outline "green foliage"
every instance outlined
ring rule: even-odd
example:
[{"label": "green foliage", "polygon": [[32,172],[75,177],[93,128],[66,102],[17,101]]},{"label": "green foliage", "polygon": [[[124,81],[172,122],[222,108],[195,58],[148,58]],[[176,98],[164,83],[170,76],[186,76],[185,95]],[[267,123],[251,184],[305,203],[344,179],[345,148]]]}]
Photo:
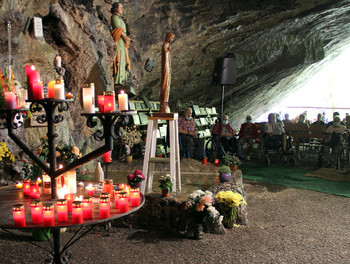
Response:
[{"label": "green foliage", "polygon": [[233,167],[237,165],[238,167],[241,163],[240,159],[237,156],[233,155],[225,155],[223,158],[223,164],[228,166],[232,166]]},{"label": "green foliage", "polygon": [[229,166],[225,165],[222,166],[218,169],[219,173],[231,173],[231,170]]},{"label": "green foliage", "polygon": [[168,190],[168,193],[171,193],[172,191],[173,183],[172,183],[170,175],[164,175],[166,176],[161,176],[159,181],[160,183],[159,187],[160,187],[161,190]]}]

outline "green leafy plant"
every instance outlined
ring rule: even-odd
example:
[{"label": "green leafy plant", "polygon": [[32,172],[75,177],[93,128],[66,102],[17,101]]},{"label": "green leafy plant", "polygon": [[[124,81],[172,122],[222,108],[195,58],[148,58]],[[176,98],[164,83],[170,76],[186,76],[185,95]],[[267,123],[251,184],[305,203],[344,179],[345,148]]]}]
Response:
[{"label": "green leafy plant", "polygon": [[226,165],[221,166],[218,170],[219,172],[220,173],[231,173],[231,168],[228,166]]},{"label": "green leafy plant", "polygon": [[171,194],[173,185],[170,175],[164,175],[166,176],[161,176],[159,180],[160,185],[159,186],[161,190],[167,190],[169,194],[170,192]]},{"label": "green leafy plant", "polygon": [[233,167],[237,165],[237,166],[241,165],[241,160],[235,155],[225,155],[223,158],[223,164],[228,166]]}]

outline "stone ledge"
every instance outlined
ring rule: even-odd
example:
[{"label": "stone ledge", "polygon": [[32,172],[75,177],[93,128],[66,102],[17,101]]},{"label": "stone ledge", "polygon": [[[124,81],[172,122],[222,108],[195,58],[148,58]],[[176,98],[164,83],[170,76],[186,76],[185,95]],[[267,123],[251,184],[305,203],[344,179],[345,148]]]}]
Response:
[{"label": "stone ledge", "polygon": [[[137,212],[124,218],[115,220],[112,224],[115,226],[120,226],[132,228],[141,228],[156,232],[160,232],[172,236],[188,236],[193,234],[193,223],[184,208],[188,194],[179,194],[168,197],[162,197],[160,191],[158,193],[149,193],[145,195],[145,205]],[[242,178],[242,172],[238,170],[232,174],[232,181],[225,183],[220,183],[212,185],[209,189],[214,195],[218,192],[224,190],[231,190],[239,193],[245,198],[244,188]],[[225,231],[221,223],[218,222],[211,225],[204,225],[204,231],[214,233],[223,234]],[[247,210],[246,205],[239,207],[237,223],[244,225],[248,224],[247,215]]]}]

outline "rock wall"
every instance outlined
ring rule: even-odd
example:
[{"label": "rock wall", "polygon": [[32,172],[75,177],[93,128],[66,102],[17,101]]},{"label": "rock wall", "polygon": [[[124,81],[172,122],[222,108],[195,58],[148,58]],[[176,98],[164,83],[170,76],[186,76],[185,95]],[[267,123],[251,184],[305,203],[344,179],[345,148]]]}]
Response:
[{"label": "rock wall", "polygon": [[[133,43],[130,50],[132,69],[132,82],[138,95],[144,95],[153,100],[159,99],[160,82],[161,46],[168,31],[175,32],[175,41],[172,45],[172,82],[170,96],[170,104],[173,111],[182,111],[187,105],[195,104],[220,107],[220,87],[213,87],[211,83],[214,62],[216,58],[231,52],[236,53],[237,63],[236,86],[225,88],[224,111],[229,115],[233,125],[238,126],[247,114],[259,115],[280,99],[295,89],[295,80],[307,66],[320,61],[326,62],[328,57],[348,42],[348,29],[350,6],[349,1],[323,0],[267,0],[263,1],[227,0],[218,1],[202,0],[150,0],[146,1],[138,0],[130,1],[124,0],[124,9],[128,27]],[[91,137],[92,131],[86,127],[85,118],[81,117],[81,87],[84,82],[95,82],[98,95],[103,91],[112,89],[112,63],[117,49],[109,33],[111,0],[24,0],[20,1],[6,0],[0,2],[0,19],[5,22],[0,29],[0,53],[3,59],[0,66],[3,71],[8,61],[8,43],[6,21],[12,20],[12,62],[17,78],[25,85],[25,64],[35,64],[40,72],[44,83],[57,77],[54,65],[54,59],[57,54],[61,55],[66,71],[65,80],[66,88],[76,96],[76,101],[71,105],[65,122],[59,129],[69,127],[69,133],[64,138],[87,150],[96,146]],[[33,33],[33,15],[43,17],[44,39],[36,39]],[[25,130],[24,136],[32,146],[38,144],[39,136],[46,132],[35,128]],[[157,62],[151,73],[143,70],[148,57]],[[1,137],[5,139],[6,133],[1,130]]]}]

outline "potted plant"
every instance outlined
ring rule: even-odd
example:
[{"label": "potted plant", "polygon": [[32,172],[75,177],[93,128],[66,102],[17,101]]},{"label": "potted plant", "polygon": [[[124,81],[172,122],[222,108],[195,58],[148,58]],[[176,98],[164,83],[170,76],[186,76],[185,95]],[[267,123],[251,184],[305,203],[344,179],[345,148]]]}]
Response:
[{"label": "potted plant", "polygon": [[194,235],[194,239],[201,239],[203,236],[203,228],[202,224],[205,222],[214,222],[219,217],[219,213],[212,204],[213,200],[213,194],[209,191],[197,190],[190,194],[186,200],[185,209],[188,213],[189,217],[193,219],[195,224]]},{"label": "potted plant", "polygon": [[240,164],[241,164],[241,160],[235,155],[225,155],[223,158],[223,164],[228,166],[230,167],[232,171],[237,169]]},{"label": "potted plant", "polygon": [[128,184],[133,188],[139,188],[141,187],[141,183],[145,178],[141,171],[139,170],[135,170],[133,174],[129,174],[127,177]]},{"label": "potted plant", "polygon": [[203,164],[207,164],[207,157],[203,157]]},{"label": "potted plant", "polygon": [[224,165],[222,166],[218,169],[218,170],[220,174],[219,177],[220,182],[227,182],[231,180],[231,168],[229,166],[225,165]]},{"label": "potted plant", "polygon": [[156,150],[155,156],[158,157],[162,157],[163,156],[163,152],[162,147],[161,145],[157,145]]},{"label": "potted plant", "polygon": [[219,214],[224,216],[223,221],[224,226],[227,228],[232,228],[236,223],[237,225],[237,220],[238,210],[239,206],[247,204],[246,203],[246,202],[242,196],[241,194],[232,192],[233,191],[221,191],[216,194],[215,199],[215,208],[221,213]]},{"label": "potted plant", "polygon": [[126,163],[130,164],[131,162],[132,164],[132,159],[133,161],[131,153],[130,146],[126,144],[125,147],[125,155],[126,153],[125,159]]},{"label": "potted plant", "polygon": [[162,176],[160,177],[159,181],[160,185],[159,186],[162,191],[162,196],[165,197],[169,197],[172,190],[173,184],[170,175],[166,174],[168,175]]}]

